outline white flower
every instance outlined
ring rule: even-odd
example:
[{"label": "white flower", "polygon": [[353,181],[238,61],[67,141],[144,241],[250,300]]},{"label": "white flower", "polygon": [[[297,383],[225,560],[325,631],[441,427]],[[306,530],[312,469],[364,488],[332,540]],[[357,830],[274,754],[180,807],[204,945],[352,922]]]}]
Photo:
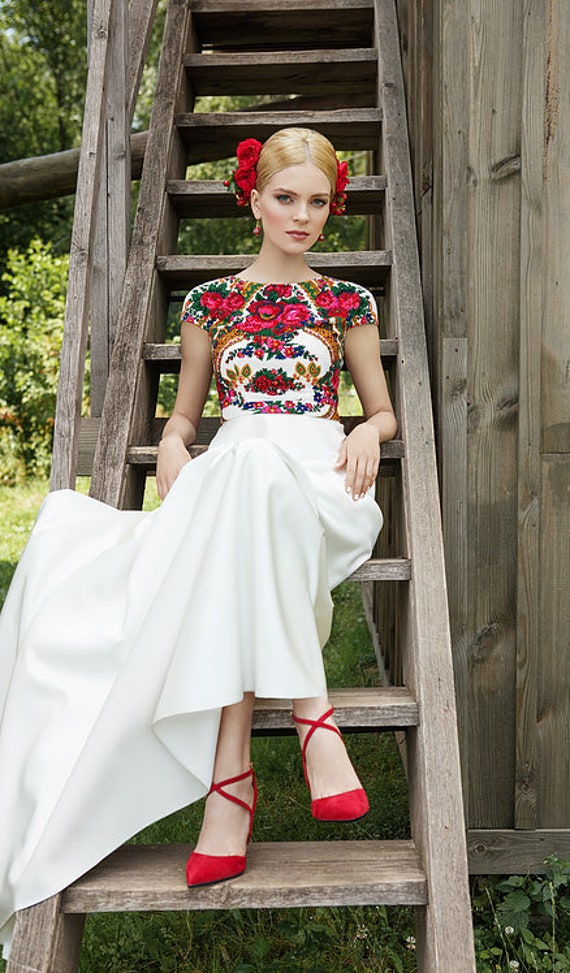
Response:
[{"label": "white flower", "polygon": [[517,970],[520,968],[520,964],[518,960],[514,959],[509,961],[509,969],[513,970]]},{"label": "white flower", "polygon": [[510,935],[514,934],[515,931],[513,927],[509,925],[505,927],[505,933],[510,936]]},{"label": "white flower", "polygon": [[406,938],[405,943],[406,941],[406,948],[410,950],[410,951],[414,951],[415,949],[416,942],[415,937],[410,935]]}]

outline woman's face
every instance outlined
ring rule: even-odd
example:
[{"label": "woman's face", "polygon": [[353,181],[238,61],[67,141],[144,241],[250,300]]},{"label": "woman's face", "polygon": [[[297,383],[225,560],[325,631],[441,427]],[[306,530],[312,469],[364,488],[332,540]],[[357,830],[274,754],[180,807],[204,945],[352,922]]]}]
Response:
[{"label": "woman's face", "polygon": [[310,161],[286,168],[275,173],[260,192],[254,189],[251,195],[251,206],[254,216],[262,222],[265,242],[269,242],[286,253],[290,254],[303,253],[315,243],[321,233],[329,214],[331,192],[329,182],[325,174]]}]

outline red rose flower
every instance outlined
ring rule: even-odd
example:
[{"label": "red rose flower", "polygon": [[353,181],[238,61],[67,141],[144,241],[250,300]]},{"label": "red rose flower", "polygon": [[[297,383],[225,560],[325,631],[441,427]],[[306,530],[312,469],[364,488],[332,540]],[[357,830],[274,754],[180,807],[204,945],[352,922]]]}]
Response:
[{"label": "red rose flower", "polygon": [[249,195],[255,186],[256,180],[256,170],[239,167],[235,173],[234,178],[237,185],[242,192]]},{"label": "red rose flower", "polygon": [[247,168],[254,168],[257,164],[262,148],[262,143],[253,138],[249,138],[238,144],[236,153],[240,167]]}]

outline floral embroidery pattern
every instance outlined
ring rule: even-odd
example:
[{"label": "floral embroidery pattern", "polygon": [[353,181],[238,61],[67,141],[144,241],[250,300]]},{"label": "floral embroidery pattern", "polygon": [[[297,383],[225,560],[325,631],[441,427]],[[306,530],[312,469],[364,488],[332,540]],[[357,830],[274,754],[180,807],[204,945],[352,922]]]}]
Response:
[{"label": "floral embroidery pattern", "polygon": [[344,341],[347,330],[355,326],[378,323],[375,304],[371,294],[359,285],[324,277],[293,284],[260,284],[231,276],[212,281],[194,288],[185,299],[181,320],[203,328],[211,338],[214,371],[223,419],[245,412],[308,414],[338,420],[338,387],[344,352]]}]

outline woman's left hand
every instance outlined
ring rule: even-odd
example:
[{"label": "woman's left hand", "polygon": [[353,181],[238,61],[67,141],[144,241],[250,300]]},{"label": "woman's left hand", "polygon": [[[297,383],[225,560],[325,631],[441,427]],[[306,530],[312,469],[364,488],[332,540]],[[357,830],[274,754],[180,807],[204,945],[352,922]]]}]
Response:
[{"label": "woman's left hand", "polygon": [[347,493],[351,494],[354,500],[360,499],[374,483],[378,472],[380,457],[380,448],[378,430],[365,422],[354,428],[344,441],[340,449],[335,469],[339,470],[346,469],[345,486]]}]

